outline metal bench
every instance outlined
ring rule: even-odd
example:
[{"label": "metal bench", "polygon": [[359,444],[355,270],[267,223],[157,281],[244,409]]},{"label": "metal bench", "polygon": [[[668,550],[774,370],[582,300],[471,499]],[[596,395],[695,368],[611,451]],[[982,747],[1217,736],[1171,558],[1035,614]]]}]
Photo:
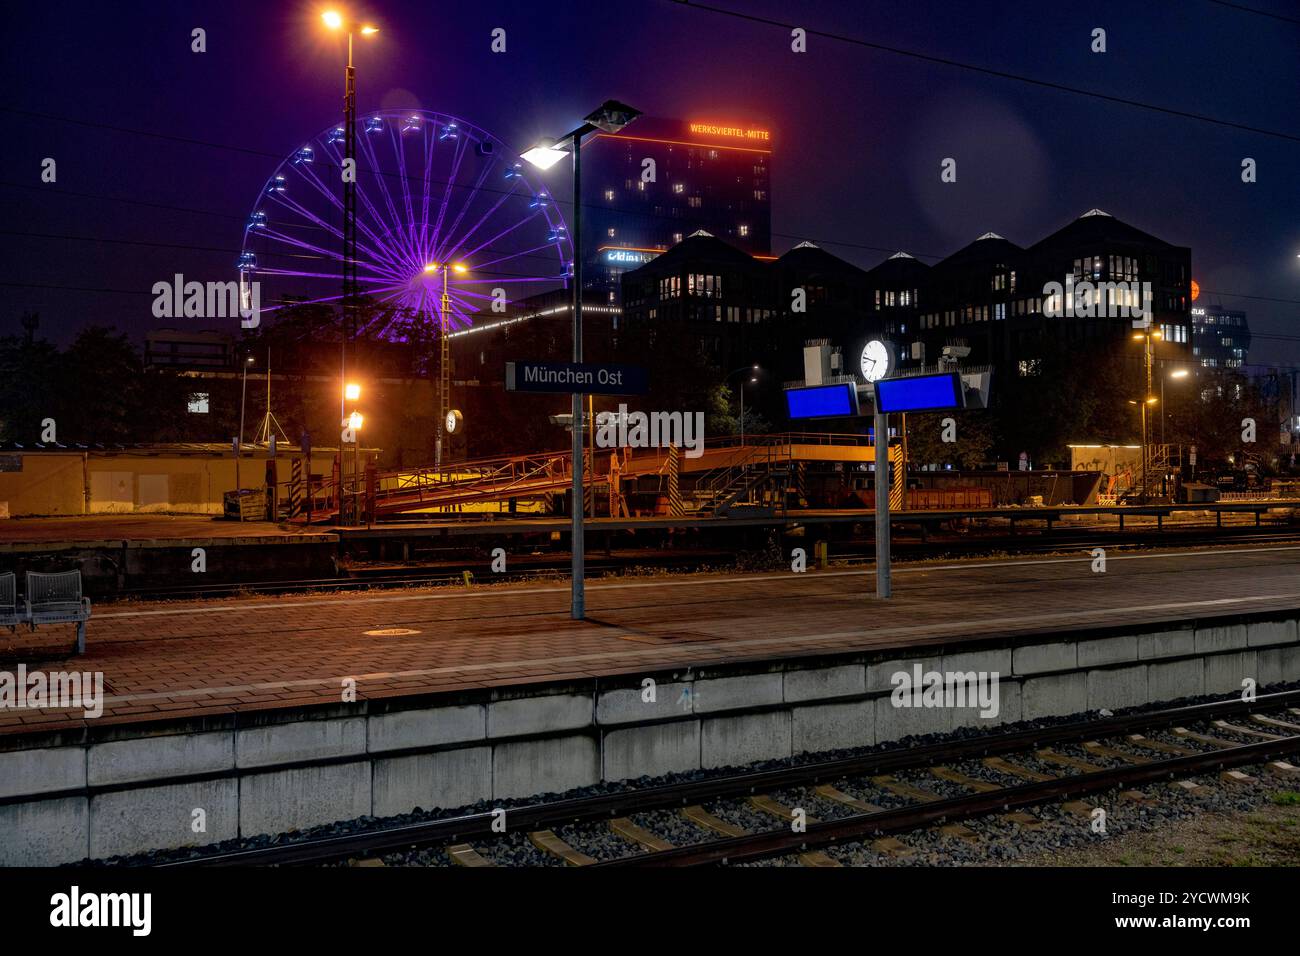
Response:
[{"label": "metal bench", "polygon": [[13,572],[6,572],[0,575],[0,627],[8,627],[12,633],[22,621],[26,620],[27,616],[24,603],[17,597],[17,578]]},{"label": "metal bench", "polygon": [[26,587],[27,619],[33,632],[38,624],[55,623],[77,623],[77,654],[83,654],[85,649],[85,624],[91,616],[91,605],[89,599],[82,596],[82,584],[80,570],[54,573],[26,572]]}]

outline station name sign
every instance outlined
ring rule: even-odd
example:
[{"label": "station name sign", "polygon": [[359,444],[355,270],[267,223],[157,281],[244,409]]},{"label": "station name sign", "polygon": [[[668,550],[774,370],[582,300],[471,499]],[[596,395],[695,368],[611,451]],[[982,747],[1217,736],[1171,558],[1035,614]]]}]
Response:
[{"label": "station name sign", "polygon": [[646,369],[634,366],[601,364],[522,361],[506,363],[506,390],[511,391],[555,393],[581,393],[615,395],[640,395],[648,392],[648,375]]}]

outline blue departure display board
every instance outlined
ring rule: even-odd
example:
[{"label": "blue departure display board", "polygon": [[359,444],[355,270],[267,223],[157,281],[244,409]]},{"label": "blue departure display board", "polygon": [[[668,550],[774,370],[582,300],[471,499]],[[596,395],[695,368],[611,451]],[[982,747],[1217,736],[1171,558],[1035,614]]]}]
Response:
[{"label": "blue departure display board", "polygon": [[805,419],[850,416],[859,415],[858,397],[855,384],[850,382],[830,385],[790,389],[786,390],[788,414],[790,419]]},{"label": "blue departure display board", "polygon": [[914,412],[963,408],[965,404],[963,388],[959,374],[954,371],[938,374],[882,379],[875,382],[875,393],[876,409],[878,413]]}]

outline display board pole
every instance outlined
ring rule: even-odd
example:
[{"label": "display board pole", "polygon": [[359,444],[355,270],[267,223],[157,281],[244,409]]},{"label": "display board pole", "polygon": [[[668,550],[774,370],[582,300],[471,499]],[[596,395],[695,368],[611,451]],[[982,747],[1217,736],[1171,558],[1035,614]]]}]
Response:
[{"label": "display board pole", "polygon": [[876,558],[876,597],[881,598],[891,598],[890,536],[889,493],[890,493],[888,415],[877,413],[875,417],[875,532]]}]

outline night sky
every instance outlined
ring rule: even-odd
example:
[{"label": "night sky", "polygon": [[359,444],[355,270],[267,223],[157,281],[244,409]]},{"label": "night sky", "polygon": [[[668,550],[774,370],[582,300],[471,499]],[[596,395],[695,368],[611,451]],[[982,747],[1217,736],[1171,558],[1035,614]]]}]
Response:
[{"label": "night sky", "polygon": [[[359,109],[420,107],[461,116],[522,150],[541,135],[563,133],[603,100],[614,96],[652,115],[769,127],[773,132],[773,244],[778,254],[806,237],[866,268],[902,248],[931,263],[990,230],[1027,246],[1094,206],[1192,251],[1193,273],[1208,300],[1247,311],[1255,336],[1250,363],[1300,365],[1300,96],[1300,24],[1203,0],[1165,0],[1074,3],[832,0],[717,0],[720,7],[808,28],[808,53],[791,53],[789,30],[666,0],[435,3],[377,0],[345,8],[381,24],[379,37],[357,42]],[[85,324],[113,324],[139,340],[150,327],[183,323],[152,318],[150,286],[181,271],[189,278],[230,280],[245,220],[271,170],[308,137],[341,119],[344,42],[320,26],[322,4],[284,0],[225,0],[209,3],[47,3],[7,4],[3,78],[7,124],[0,188],[0,334],[17,334],[24,311],[40,312],[42,334],[64,344]],[[1146,110],[833,40],[816,30],[1286,134],[1288,139]],[[1245,5],[1300,20],[1300,7],[1286,0],[1247,0]],[[958,183],[940,184],[940,160],[958,159]],[[40,183],[42,158],[57,158],[58,183]],[[1089,52],[1094,27],[1106,28],[1108,53]],[[1241,183],[1242,157],[1258,161],[1258,182]],[[207,53],[190,52],[192,28],[207,30]],[[507,53],[490,52],[491,30],[507,30]],[[565,175],[548,177],[563,199]]]}]

